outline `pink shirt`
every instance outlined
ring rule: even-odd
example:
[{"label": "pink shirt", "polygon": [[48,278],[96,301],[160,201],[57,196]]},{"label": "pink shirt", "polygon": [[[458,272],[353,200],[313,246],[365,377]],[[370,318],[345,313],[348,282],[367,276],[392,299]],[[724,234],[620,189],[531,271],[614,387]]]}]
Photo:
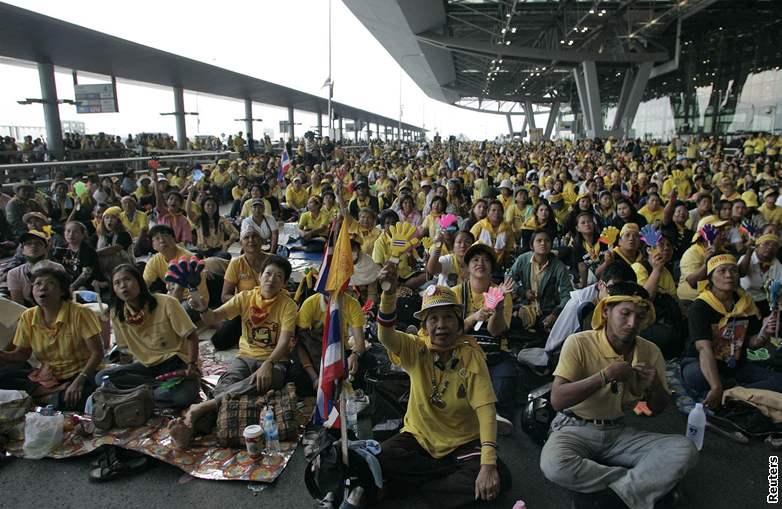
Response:
[{"label": "pink shirt", "polygon": [[175,240],[179,243],[192,244],[193,242],[192,225],[187,217],[183,214],[170,214],[164,209],[158,208],[158,212],[157,223],[163,225],[169,226],[173,229],[175,236]]}]

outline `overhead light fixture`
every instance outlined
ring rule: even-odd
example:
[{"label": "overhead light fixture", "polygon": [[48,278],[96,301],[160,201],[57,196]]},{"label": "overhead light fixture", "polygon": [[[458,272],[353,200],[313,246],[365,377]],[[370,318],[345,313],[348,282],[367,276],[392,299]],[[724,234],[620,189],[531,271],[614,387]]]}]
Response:
[{"label": "overhead light fixture", "polygon": [[505,44],[507,46],[511,44],[511,41],[506,41]]},{"label": "overhead light fixture", "polygon": [[502,64],[503,63],[503,59],[499,59],[499,64]]},{"label": "overhead light fixture", "polygon": [[508,12],[506,15],[507,18],[510,18],[511,16],[510,12],[509,14]]},{"label": "overhead light fixture", "polygon": [[594,14],[595,12],[594,8],[591,9],[587,12],[590,14]]},{"label": "overhead light fixture", "polygon": [[517,30],[517,28],[516,27],[512,27],[511,29],[511,33],[515,34]]},{"label": "overhead light fixture", "polygon": [[501,31],[502,34],[505,34],[507,30],[506,28],[502,28]]},{"label": "overhead light fixture", "polygon": [[574,43],[573,39],[572,41],[571,39],[568,43],[569,46],[572,46]]},{"label": "overhead light fixture", "polygon": [[567,42],[564,40],[565,39],[561,40],[560,41],[561,44],[565,44]]}]

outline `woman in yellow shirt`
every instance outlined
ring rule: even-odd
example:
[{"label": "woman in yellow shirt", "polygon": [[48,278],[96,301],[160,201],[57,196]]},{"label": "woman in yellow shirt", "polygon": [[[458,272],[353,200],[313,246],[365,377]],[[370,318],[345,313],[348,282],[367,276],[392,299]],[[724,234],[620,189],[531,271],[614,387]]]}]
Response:
[{"label": "woman in yellow shirt", "polygon": [[[134,265],[124,264],[115,268],[111,279],[113,296],[111,319],[117,345],[128,349],[134,358],[134,362],[102,370],[95,378],[98,385],[107,377],[110,384],[120,389],[131,389],[143,384],[153,386],[153,396],[156,406],[163,408],[183,408],[199,400],[200,376],[198,365],[199,351],[196,327],[178,301],[167,295],[150,293],[141,273]],[[184,379],[172,387],[161,387],[156,377],[169,373],[176,373]]]},{"label": "woman in yellow shirt", "polygon": [[290,263],[283,257],[272,255],[265,260],[257,288],[239,293],[214,311],[208,310],[203,302],[190,300],[191,307],[200,312],[205,323],[215,324],[241,316],[242,328],[239,353],[225,374],[221,376],[214,390],[214,398],[191,406],[184,417],[173,422],[170,429],[172,439],[177,447],[186,448],[194,431],[194,426],[212,428],[215,424],[216,413],[223,398],[229,394],[244,395],[253,397],[265,394],[269,390],[282,388],[287,380],[291,342],[295,330],[297,306],[284,289],[292,271]]},{"label": "woman in yellow shirt", "polygon": [[500,271],[503,266],[507,263],[515,249],[515,238],[509,224],[503,221],[504,210],[501,201],[495,200],[489,204],[487,217],[477,223],[472,227],[471,232],[477,241],[491,246],[494,250],[497,261],[497,267]]},{"label": "woman in yellow shirt", "polygon": [[301,231],[303,241],[308,242],[318,237],[325,237],[328,233],[331,222],[331,218],[329,214],[322,209],[322,205],[321,198],[317,196],[311,196],[307,202],[307,211],[301,214],[299,219],[298,226]]},{"label": "woman in yellow shirt", "polygon": [[497,456],[496,436],[497,432],[495,397],[484,354],[473,338],[465,334],[464,320],[454,292],[446,287],[431,287],[425,292],[421,311],[415,314],[422,322],[422,332],[418,336],[394,330],[396,315],[396,291],[398,279],[394,265],[387,264],[380,275],[389,286],[382,294],[378,318],[378,337],[388,351],[396,355],[399,364],[411,378],[410,400],[401,433],[384,442],[379,458],[385,482],[384,493],[391,497],[401,497],[413,494],[422,495],[432,507],[441,507],[443,494],[447,493],[449,505],[455,507],[472,504],[477,499],[492,501],[504,490],[509,488],[510,474]]},{"label": "woman in yellow shirt", "polygon": [[662,224],[664,215],[664,210],[660,196],[656,192],[648,193],[646,204],[637,212],[645,218],[648,224],[653,225],[659,228]]},{"label": "woman in yellow shirt", "polygon": [[430,205],[431,212],[426,216],[418,229],[420,236],[425,237],[427,236],[432,239],[436,238],[438,233],[440,230],[439,219],[445,212],[447,205],[447,203],[445,199],[439,196],[434,196]]},{"label": "woman in yellow shirt", "polygon": [[[35,306],[21,313],[13,340],[14,349],[10,351],[0,351],[0,390],[23,390],[42,404],[53,404],[56,409],[83,412],[85,400],[94,389],[94,371],[103,358],[103,347],[99,335],[101,328],[97,315],[85,306],[73,302],[71,298],[70,278],[63,270],[52,268],[42,268],[32,273],[32,295]],[[33,354],[41,364],[41,369],[33,369],[27,362]]]},{"label": "woman in yellow shirt", "polygon": [[198,255],[203,258],[214,256],[229,258],[228,249],[239,237],[239,233],[230,221],[219,214],[219,205],[217,199],[212,196],[206,196],[201,203],[201,213],[197,215],[192,213],[188,214],[190,221],[195,226],[197,240],[196,245]]}]

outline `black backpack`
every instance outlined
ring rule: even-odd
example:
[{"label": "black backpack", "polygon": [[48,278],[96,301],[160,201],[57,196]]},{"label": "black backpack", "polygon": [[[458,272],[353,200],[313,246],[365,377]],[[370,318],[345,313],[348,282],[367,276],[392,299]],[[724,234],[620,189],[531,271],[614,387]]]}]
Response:
[{"label": "black backpack", "polygon": [[529,392],[527,402],[522,409],[521,420],[522,430],[526,433],[536,442],[542,445],[546,440],[548,436],[551,423],[556,415],[556,412],[550,402],[552,383],[548,383]]}]

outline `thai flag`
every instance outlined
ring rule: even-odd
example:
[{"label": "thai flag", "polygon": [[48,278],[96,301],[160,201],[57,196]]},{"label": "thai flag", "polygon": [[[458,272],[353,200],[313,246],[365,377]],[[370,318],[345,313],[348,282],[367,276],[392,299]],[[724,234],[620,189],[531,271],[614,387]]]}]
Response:
[{"label": "thai flag", "polygon": [[291,166],[291,162],[289,156],[287,152],[287,148],[284,148],[282,153],[281,160],[280,168],[278,174],[278,181],[282,183],[284,182],[284,177],[287,172]]},{"label": "thai flag", "polygon": [[340,294],[344,291],[353,272],[352,256],[347,221],[343,221],[341,228],[333,249],[327,247],[317,283],[315,287],[316,291],[324,295],[327,300],[327,308],[323,326],[322,353],[315,413],[313,417],[314,422],[329,428],[340,428],[339,409],[335,396],[342,380],[346,379],[347,371],[342,338],[341,315],[339,305]]},{"label": "thai flag", "polygon": [[314,418],[314,422],[328,428],[340,428],[339,408],[335,397],[339,384],[346,376],[346,371],[341,334],[341,318],[337,296],[333,295],[328,301],[324,325],[321,366],[319,377],[318,388]]}]

